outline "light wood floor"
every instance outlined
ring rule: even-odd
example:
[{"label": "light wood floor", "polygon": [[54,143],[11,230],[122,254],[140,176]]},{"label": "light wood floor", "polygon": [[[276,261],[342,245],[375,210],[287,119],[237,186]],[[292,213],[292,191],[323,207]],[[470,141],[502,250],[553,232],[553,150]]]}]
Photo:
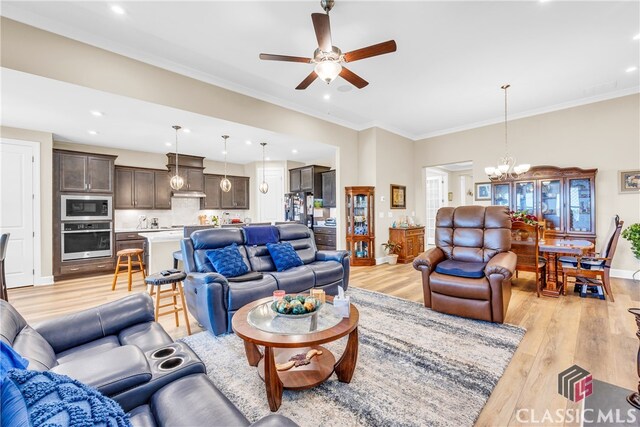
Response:
[{"label": "light wood floor", "polygon": [[[614,303],[589,298],[584,299],[572,294],[559,298],[536,297],[532,280],[521,278],[515,280],[506,322],[526,328],[527,333],[477,421],[479,426],[497,426],[518,425],[515,412],[519,409],[532,409],[541,414],[548,410],[578,407],[557,394],[557,374],[573,364],[577,364],[591,372],[594,378],[632,390],[637,387],[636,358],[639,342],[635,336],[636,328],[633,316],[626,311],[630,307],[640,307],[640,283],[621,279],[613,279]],[[30,323],[37,322],[120,298],[128,294],[124,276],[120,279],[116,292],[110,291],[112,275],[65,281],[51,286],[29,287],[9,290],[9,299]],[[410,264],[391,266],[385,264],[380,266],[352,268],[350,285],[385,293],[423,303],[420,276]],[[159,321],[175,339],[186,335],[184,324],[176,328],[173,316],[166,316]],[[142,280],[138,277],[133,291],[145,291]],[[191,326],[193,334],[201,330],[193,320]]]}]

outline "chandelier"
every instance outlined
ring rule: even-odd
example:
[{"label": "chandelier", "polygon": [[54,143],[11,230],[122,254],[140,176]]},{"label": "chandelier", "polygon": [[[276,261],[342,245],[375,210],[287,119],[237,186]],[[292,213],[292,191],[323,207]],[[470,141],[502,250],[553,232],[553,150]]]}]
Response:
[{"label": "chandelier", "polygon": [[267,181],[266,183],[265,174],[265,146],[268,144],[265,142],[259,143],[262,147],[262,170],[263,174],[262,179],[263,177],[262,182],[259,187],[259,191],[265,195],[268,191],[269,187]]},{"label": "chandelier", "polygon": [[508,83],[500,87],[504,90],[504,131],[505,155],[499,159],[497,166],[493,166],[485,167],[485,172],[491,181],[502,181],[508,179],[514,179],[527,172],[530,168],[530,164],[516,164],[515,158],[509,155],[508,143],[507,99],[507,90],[510,86]]},{"label": "chandelier", "polygon": [[230,137],[227,135],[223,135],[222,137],[224,141],[224,177],[221,181],[220,183],[220,187],[223,192],[228,192],[230,191],[232,186],[231,182],[227,177],[227,139]]},{"label": "chandelier", "polygon": [[171,177],[170,182],[170,187],[174,190],[179,191],[184,185],[184,180],[179,174],[178,166],[179,162],[178,147],[178,132],[182,127],[178,125],[173,125],[172,127],[175,131],[175,163],[176,161],[175,175]]}]

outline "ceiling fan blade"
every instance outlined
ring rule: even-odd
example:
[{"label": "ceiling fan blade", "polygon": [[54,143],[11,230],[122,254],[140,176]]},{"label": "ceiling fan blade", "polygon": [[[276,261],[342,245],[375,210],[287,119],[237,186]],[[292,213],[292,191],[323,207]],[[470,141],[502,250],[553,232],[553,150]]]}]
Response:
[{"label": "ceiling fan blade", "polygon": [[313,71],[294,89],[298,90],[302,90],[307,88],[318,76],[315,71]]},{"label": "ceiling fan blade", "polygon": [[321,51],[328,52],[332,51],[332,45],[329,15],[320,13],[312,13],[312,19],[314,28],[318,43],[319,48]]},{"label": "ceiling fan blade", "polygon": [[343,66],[339,76],[346,80],[355,86],[359,89],[361,89],[368,85],[369,83],[356,74],[349,70]]},{"label": "ceiling fan blade", "polygon": [[262,60],[284,61],[289,62],[310,63],[312,58],[308,58],[292,56],[269,54],[262,53],[258,56]]},{"label": "ceiling fan blade", "polygon": [[388,53],[395,52],[397,48],[396,44],[394,40],[391,40],[359,49],[344,54],[344,60],[347,62],[351,62]]}]

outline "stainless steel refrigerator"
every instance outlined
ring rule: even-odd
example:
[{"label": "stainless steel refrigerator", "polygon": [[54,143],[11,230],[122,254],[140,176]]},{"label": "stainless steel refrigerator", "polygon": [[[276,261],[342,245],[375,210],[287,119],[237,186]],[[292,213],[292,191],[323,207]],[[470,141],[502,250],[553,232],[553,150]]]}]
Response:
[{"label": "stainless steel refrigerator", "polygon": [[285,194],[285,220],[298,222],[306,225],[311,229],[313,225],[313,214],[314,198],[313,193],[297,192],[295,193],[289,193]]}]

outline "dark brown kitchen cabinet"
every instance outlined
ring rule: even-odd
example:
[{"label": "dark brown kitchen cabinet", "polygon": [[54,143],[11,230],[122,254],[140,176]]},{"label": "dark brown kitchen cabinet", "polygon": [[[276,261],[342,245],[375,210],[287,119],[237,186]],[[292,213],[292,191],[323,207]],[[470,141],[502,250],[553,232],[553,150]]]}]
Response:
[{"label": "dark brown kitchen cabinet", "polygon": [[158,170],[154,172],[154,185],[155,191],[154,196],[154,209],[171,209],[171,193],[170,180],[171,176],[169,171],[164,171]]},{"label": "dark brown kitchen cabinet", "polygon": [[315,227],[313,228],[316,246],[318,250],[336,250],[336,227]]},{"label": "dark brown kitchen cabinet", "polygon": [[322,179],[322,191],[323,207],[336,207],[336,170],[321,173]]},{"label": "dark brown kitchen cabinet", "polygon": [[201,209],[221,209],[221,192],[220,183],[223,177],[219,175],[213,175],[206,174],[204,177],[204,192],[207,196],[201,200]]},{"label": "dark brown kitchen cabinet", "polygon": [[202,192],[204,189],[204,177],[203,170],[201,169],[185,168],[183,177],[185,178],[185,187],[182,188],[191,191],[197,191]]},{"label": "dark brown kitchen cabinet", "polygon": [[155,188],[154,189],[155,178],[153,170],[138,169],[117,167],[115,175],[115,209],[153,209]]},{"label": "dark brown kitchen cabinet", "polygon": [[322,197],[322,180],[321,173],[331,170],[329,169],[331,168],[323,166],[312,165],[289,170],[289,184],[290,182],[289,191],[292,192],[302,192],[313,193],[316,198]]},{"label": "dark brown kitchen cabinet", "polygon": [[60,191],[67,192],[99,192],[108,193],[113,191],[113,172],[115,156],[99,155],[85,153],[56,150],[59,160],[59,172]]},{"label": "dark brown kitchen cabinet", "polygon": [[292,169],[294,170],[290,170],[290,176],[289,180],[290,188],[290,192],[297,192],[301,191],[301,173],[300,169]]},{"label": "dark brown kitchen cabinet", "polygon": [[249,201],[250,194],[249,189],[249,177],[229,176],[228,177],[232,185],[231,191],[225,193],[221,191],[221,209],[249,209],[250,204]]},{"label": "dark brown kitchen cabinet", "polygon": [[148,274],[148,270],[147,270],[149,254],[148,253],[148,246],[146,238],[141,237],[138,233],[132,232],[119,232],[115,234],[115,247],[114,254],[121,250],[130,249],[143,249],[143,260],[145,268],[145,273]]}]

